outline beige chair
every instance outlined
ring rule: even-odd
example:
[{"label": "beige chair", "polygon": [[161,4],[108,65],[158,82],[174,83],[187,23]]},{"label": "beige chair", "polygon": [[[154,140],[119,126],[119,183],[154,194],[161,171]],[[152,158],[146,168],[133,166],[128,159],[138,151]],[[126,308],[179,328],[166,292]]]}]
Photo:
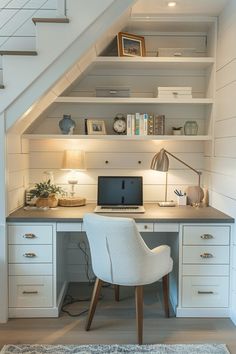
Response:
[{"label": "beige chair", "polygon": [[136,319],[138,335],[138,343],[142,345],[143,329],[143,285],[153,283],[162,278],[163,282],[164,304],[166,317],[169,317],[168,293],[168,273],[172,271],[173,262],[170,256],[170,248],[165,245],[160,246],[150,250],[145,243],[142,238],[133,219],[117,217],[109,217],[93,214],[86,214],[84,218],[84,225],[90,247],[93,271],[97,277],[95,283],[85,329],[89,330],[92,322],[103,281],[114,284],[115,288],[115,297],[118,302],[119,298],[119,286],[135,286],[136,310]]}]

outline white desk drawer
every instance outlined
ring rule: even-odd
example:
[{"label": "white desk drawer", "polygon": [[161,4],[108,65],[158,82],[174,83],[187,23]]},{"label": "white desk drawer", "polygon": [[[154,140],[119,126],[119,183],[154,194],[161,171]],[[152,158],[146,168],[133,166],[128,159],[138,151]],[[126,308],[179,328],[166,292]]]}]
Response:
[{"label": "white desk drawer", "polygon": [[154,231],[157,232],[179,232],[179,224],[177,223],[154,223]]},{"label": "white desk drawer", "polygon": [[184,276],[183,279],[182,307],[200,307],[202,308],[207,307],[228,307],[228,299],[229,277],[196,277]]},{"label": "white desk drawer", "polygon": [[69,223],[65,222],[63,223],[58,223],[56,224],[56,228],[57,232],[78,232],[82,231],[82,223]]},{"label": "white desk drawer", "polygon": [[8,251],[9,263],[42,263],[46,262],[51,263],[52,261],[52,246],[50,245],[9,245],[8,247]]},{"label": "white desk drawer", "polygon": [[210,226],[206,225],[200,226],[194,226],[191,225],[187,226],[183,226],[183,244],[186,245],[206,245],[210,244],[215,245],[229,245],[230,228],[227,226]]},{"label": "white desk drawer", "polygon": [[188,275],[199,276],[229,276],[229,265],[221,264],[220,265],[216,264],[184,264],[182,270],[182,275],[184,276]]},{"label": "white desk drawer", "polygon": [[191,264],[228,264],[229,262],[229,246],[183,246],[183,263],[186,264],[186,263]]},{"label": "white desk drawer", "polygon": [[136,225],[138,229],[139,232],[153,232],[154,228],[153,223],[136,223]]},{"label": "white desk drawer", "polygon": [[9,276],[9,307],[23,307],[27,308],[32,307],[52,307],[52,276]]},{"label": "white desk drawer", "polygon": [[27,264],[23,263],[15,263],[13,264],[9,264],[8,267],[9,275],[18,275],[16,276],[23,275],[51,275],[53,274],[53,270],[52,263],[38,263],[30,264],[30,267],[28,263]]},{"label": "white desk drawer", "polygon": [[52,244],[52,226],[48,225],[9,225],[8,228],[8,244]]}]

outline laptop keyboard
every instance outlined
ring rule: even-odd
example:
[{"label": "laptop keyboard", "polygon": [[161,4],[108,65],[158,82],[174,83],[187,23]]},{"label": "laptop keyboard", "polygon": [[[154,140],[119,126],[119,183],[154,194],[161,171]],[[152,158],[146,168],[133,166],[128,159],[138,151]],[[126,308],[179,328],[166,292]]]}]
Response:
[{"label": "laptop keyboard", "polygon": [[105,209],[120,210],[136,210],[140,208],[138,206],[130,207],[123,206],[119,207],[116,206],[112,207],[101,206],[101,209]]}]

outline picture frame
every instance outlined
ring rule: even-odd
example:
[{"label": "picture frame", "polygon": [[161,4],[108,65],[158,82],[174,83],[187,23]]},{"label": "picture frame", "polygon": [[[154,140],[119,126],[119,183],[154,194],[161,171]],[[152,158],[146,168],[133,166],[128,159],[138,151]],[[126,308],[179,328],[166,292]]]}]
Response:
[{"label": "picture frame", "polygon": [[106,131],[105,122],[102,120],[87,119],[86,123],[87,127],[87,134],[90,135],[106,135]]},{"label": "picture frame", "polygon": [[145,43],[145,38],[142,36],[134,35],[129,33],[123,32],[119,32],[117,36],[118,50],[118,54],[119,56],[140,57],[146,56]]}]

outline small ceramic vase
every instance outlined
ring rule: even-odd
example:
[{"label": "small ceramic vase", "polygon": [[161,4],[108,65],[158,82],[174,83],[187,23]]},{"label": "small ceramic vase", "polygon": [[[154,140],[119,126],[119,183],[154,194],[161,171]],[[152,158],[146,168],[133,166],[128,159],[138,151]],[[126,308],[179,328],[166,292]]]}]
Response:
[{"label": "small ceramic vase", "polygon": [[75,121],[72,118],[71,120],[71,115],[63,115],[63,117],[59,122],[59,126],[62,133],[63,134],[72,135],[73,133],[73,131],[76,125]]}]

